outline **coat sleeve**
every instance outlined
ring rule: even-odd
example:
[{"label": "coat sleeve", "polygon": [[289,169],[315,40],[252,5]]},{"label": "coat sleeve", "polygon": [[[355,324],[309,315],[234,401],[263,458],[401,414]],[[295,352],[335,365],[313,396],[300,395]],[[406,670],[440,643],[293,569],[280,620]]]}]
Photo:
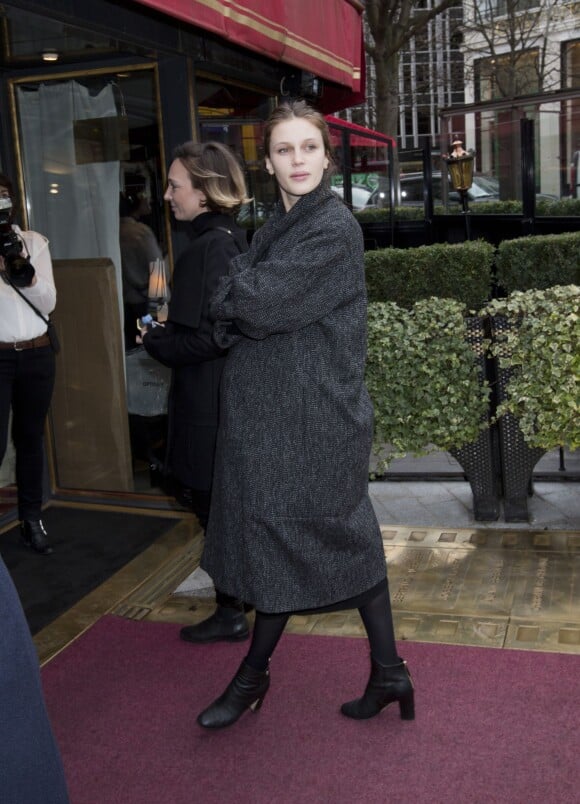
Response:
[{"label": "coat sleeve", "polygon": [[21,290],[35,306],[46,316],[54,310],[56,303],[56,290],[53,275],[52,263],[48,241],[42,234],[29,230],[20,233],[27,248],[31,263],[35,269],[37,282],[32,286]]},{"label": "coat sleeve", "polygon": [[224,354],[225,350],[219,347],[214,341],[212,335],[212,326],[205,319],[198,329],[190,332],[176,331],[172,326],[151,328],[142,340],[147,352],[161,363],[171,368],[188,365],[194,365],[218,358]]},{"label": "coat sleeve", "polygon": [[213,322],[209,317],[209,299],[215,293],[219,281],[228,271],[229,258],[238,252],[229,235],[210,239],[204,254],[202,297],[199,301],[199,314],[196,327],[172,326],[170,322],[167,327],[156,327],[149,330],[143,339],[144,346],[148,353],[166,366],[175,367],[197,364],[223,356],[225,350],[216,344],[213,338]]},{"label": "coat sleeve", "polygon": [[235,341],[236,328],[245,337],[260,339],[275,333],[286,333],[299,329],[325,317],[332,311],[360,294],[364,278],[362,233],[356,221],[341,217],[332,227],[317,227],[306,231],[292,243],[292,248],[284,253],[249,266],[244,270],[221,280],[217,295],[213,299],[211,312],[218,322],[216,329],[216,341],[225,343],[229,333]]}]

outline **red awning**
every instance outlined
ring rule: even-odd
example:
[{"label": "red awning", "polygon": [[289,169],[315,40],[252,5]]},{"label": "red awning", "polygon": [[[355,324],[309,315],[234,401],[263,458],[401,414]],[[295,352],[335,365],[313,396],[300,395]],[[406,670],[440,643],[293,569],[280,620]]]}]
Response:
[{"label": "red awning", "polygon": [[[351,132],[350,143],[353,147],[354,145],[365,146],[386,146],[390,143],[396,148],[396,141],[390,136],[331,115],[326,115],[325,118],[331,127],[331,135],[333,135],[333,127],[335,125],[334,132],[336,132],[336,128],[343,129],[347,129]],[[339,140],[335,133],[332,144],[339,144]],[[336,137],[336,143],[334,141]]]},{"label": "red awning", "polygon": [[362,4],[356,0],[227,0],[134,0],[192,24],[213,32],[227,40],[282,62],[289,64],[346,87],[356,92],[361,89]]}]

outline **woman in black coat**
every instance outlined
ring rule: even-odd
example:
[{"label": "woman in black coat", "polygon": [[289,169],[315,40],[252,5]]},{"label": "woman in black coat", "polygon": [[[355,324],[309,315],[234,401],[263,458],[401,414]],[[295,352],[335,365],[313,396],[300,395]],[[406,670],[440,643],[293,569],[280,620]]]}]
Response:
[{"label": "woman in black coat", "polygon": [[327,176],[331,158],[328,128],[321,114],[299,101],[275,109],[265,128],[266,167],[277,181],[282,199],[273,215],[255,235],[248,253],[234,259],[230,276],[222,279],[212,304],[218,344],[230,347],[222,379],[220,416],[212,506],[201,564],[222,590],[255,606],[256,619],[250,651],[225,693],[197,718],[201,727],[216,728],[231,725],[248,708],[257,709],[269,688],[268,661],[291,613],[358,608],[369,639],[372,663],[370,679],[363,697],[342,706],[344,716],[370,718],[397,700],[404,720],[414,717],[413,687],[404,662],[398,657],[395,643],[381,532],[368,495],[368,471],[372,434],[372,406],[364,382],[366,351],[366,298],[362,232],[347,207],[331,192]]},{"label": "woman in black coat", "polygon": [[[219,388],[226,350],[216,345],[212,337],[213,324],[209,319],[209,300],[217,288],[219,279],[227,274],[231,259],[247,250],[246,234],[234,223],[233,216],[247,200],[243,173],[232,152],[220,143],[211,142],[200,144],[190,142],[177,148],[170,168],[165,196],[176,220],[190,222],[191,243],[178,259],[174,270],[172,295],[166,325],[153,327],[143,332],[143,343],[148,353],[163,364],[172,368],[172,385],[169,404],[169,422],[167,467],[178,485],[177,497],[190,506],[205,528],[209,512],[219,408]],[[180,637],[191,642],[246,639],[249,632],[241,601],[217,589],[217,610],[209,619],[197,625],[183,628]]]}]

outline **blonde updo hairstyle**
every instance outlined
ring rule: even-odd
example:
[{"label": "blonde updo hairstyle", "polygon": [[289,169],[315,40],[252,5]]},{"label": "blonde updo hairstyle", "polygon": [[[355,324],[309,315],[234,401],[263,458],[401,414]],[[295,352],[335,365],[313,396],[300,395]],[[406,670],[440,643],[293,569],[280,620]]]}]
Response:
[{"label": "blonde updo hairstyle", "polygon": [[204,193],[208,210],[230,215],[236,215],[242,205],[249,202],[242,168],[231,150],[226,146],[218,142],[195,143],[188,142],[176,147],[172,157],[179,160],[188,172],[193,188]]}]

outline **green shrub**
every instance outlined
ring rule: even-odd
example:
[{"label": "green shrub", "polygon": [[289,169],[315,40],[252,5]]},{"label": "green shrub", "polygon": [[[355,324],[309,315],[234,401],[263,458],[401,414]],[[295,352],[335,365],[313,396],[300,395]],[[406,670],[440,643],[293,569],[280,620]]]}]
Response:
[{"label": "green shrub", "polygon": [[[565,198],[552,200],[542,199],[536,201],[536,217],[557,217],[580,216],[580,199]],[[491,201],[472,203],[468,206],[472,215],[523,215],[523,203],[517,200]],[[363,209],[354,214],[361,223],[372,222],[385,222],[388,226],[389,220],[389,209]],[[422,205],[416,206],[404,206],[395,208],[395,220],[425,220],[424,209]],[[434,215],[454,215],[461,214],[461,207],[457,204],[451,204],[447,207],[440,205],[434,205]]]},{"label": "green shrub", "polygon": [[580,216],[580,199],[568,198],[553,200],[547,200],[543,199],[536,202],[536,216],[553,216],[557,217],[576,216]]},{"label": "green shrub", "polygon": [[[389,209],[370,208],[354,212],[355,217],[361,224],[368,223],[383,223],[388,226],[390,222],[390,214]],[[424,221],[424,212],[423,207],[410,207],[396,207],[394,211],[394,217],[396,221],[412,220],[417,221]]]},{"label": "green shrub", "polygon": [[471,204],[470,207],[472,214],[487,215],[522,215],[523,211],[523,205],[521,201],[515,200],[505,200],[503,201],[497,200],[495,201],[484,201]]},{"label": "green shrub", "polygon": [[369,330],[366,381],[374,406],[374,443],[378,454],[387,443],[394,450],[381,461],[377,471],[382,472],[391,459],[409,454],[423,455],[433,451],[459,448],[476,440],[487,424],[489,388],[480,381],[477,357],[468,342],[463,304],[450,299],[431,298],[417,302],[410,311],[391,303],[374,303],[369,305]]},{"label": "green shrub", "polygon": [[551,235],[532,236],[500,242],[496,257],[496,274],[498,283],[508,294],[516,290],[543,289],[560,284],[580,284],[580,232]]},{"label": "green shrub", "polygon": [[456,244],[437,244],[407,249],[383,249],[367,251],[365,255],[367,286],[370,301],[391,301],[408,308],[419,300],[434,296],[455,299],[469,308],[479,309],[490,296],[491,272],[494,256],[494,247],[484,241],[472,241]]},{"label": "green shrub", "polygon": [[580,446],[580,286],[553,286],[545,290],[531,290],[524,293],[516,291],[507,298],[490,302],[481,315],[499,316],[507,320],[507,326],[495,334],[494,340],[489,346],[491,354],[497,357],[501,368],[510,372],[506,390],[507,400],[497,408],[498,417],[508,412],[516,417],[525,440],[531,446],[548,450],[565,445],[574,450]]}]

